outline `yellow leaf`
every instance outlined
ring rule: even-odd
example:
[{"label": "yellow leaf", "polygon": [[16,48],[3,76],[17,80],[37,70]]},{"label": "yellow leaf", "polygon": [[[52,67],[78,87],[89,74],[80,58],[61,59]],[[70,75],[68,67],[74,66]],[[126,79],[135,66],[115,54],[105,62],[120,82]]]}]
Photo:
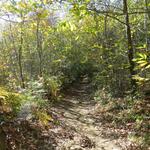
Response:
[{"label": "yellow leaf", "polygon": [[17,3],[19,4],[18,5],[22,8],[26,8],[27,6],[27,4],[25,2],[21,1]]}]

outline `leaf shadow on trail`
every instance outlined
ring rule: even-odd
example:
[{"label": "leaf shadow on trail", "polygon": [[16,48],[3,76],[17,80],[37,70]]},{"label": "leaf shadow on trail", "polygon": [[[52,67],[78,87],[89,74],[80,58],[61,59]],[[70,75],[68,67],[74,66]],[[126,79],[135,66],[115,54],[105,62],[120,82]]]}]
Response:
[{"label": "leaf shadow on trail", "polygon": [[[73,122],[72,124],[77,122],[78,123],[82,124],[82,125],[87,127],[91,126],[95,127],[97,126],[101,127],[101,122],[105,121],[98,118],[90,113],[92,110],[90,109],[94,108],[95,104],[96,104],[95,100],[92,99],[90,95],[91,94],[91,90],[88,83],[82,83],[82,82],[74,85],[70,88],[65,91],[64,94],[64,98],[60,101],[59,102],[54,104],[54,107],[57,108],[57,113],[60,113],[65,120],[70,120],[68,121]],[[111,136],[111,135],[104,134],[102,135],[98,135],[101,137],[107,140],[105,141],[111,141],[118,138],[119,137],[115,134]],[[84,110],[86,111],[88,112],[84,112]]]}]

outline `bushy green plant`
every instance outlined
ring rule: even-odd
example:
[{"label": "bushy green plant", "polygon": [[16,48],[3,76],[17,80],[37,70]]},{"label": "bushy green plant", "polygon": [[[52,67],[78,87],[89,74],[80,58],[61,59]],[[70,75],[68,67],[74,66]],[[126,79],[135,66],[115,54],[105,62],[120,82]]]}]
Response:
[{"label": "bushy green plant", "polygon": [[44,80],[44,87],[46,92],[49,99],[53,99],[53,100],[58,98],[59,97],[59,93],[61,85],[61,84],[60,80],[56,77],[52,76],[53,77],[46,77]]},{"label": "bushy green plant", "polygon": [[41,78],[41,79],[33,81],[31,81],[27,83],[28,87],[24,90],[22,92],[23,96],[24,94],[25,100],[24,102],[26,103],[27,102],[32,102],[36,103],[41,106],[42,105],[44,105],[46,101],[44,98],[46,92],[44,87],[43,78]]},{"label": "bushy green plant", "polygon": [[42,98],[42,96],[43,96],[45,92],[43,82],[43,78],[41,78],[38,80],[28,82],[28,86],[26,90],[25,91],[26,95],[27,93],[32,95],[33,96],[40,98]]},{"label": "bushy green plant", "polygon": [[14,115],[16,115],[19,110],[20,110],[21,104],[24,99],[23,95],[17,93],[11,92],[9,92],[5,89],[1,87],[0,88],[0,98],[1,108],[1,112],[2,110],[4,114],[10,112]]},{"label": "bushy green plant", "polygon": [[33,112],[33,113],[37,120],[38,119],[40,122],[41,123],[44,125],[47,125],[49,121],[53,121],[53,119],[45,110],[39,109],[41,110],[37,109],[34,111]]},{"label": "bushy green plant", "polygon": [[40,121],[44,123],[42,124],[46,124],[47,121],[50,120],[50,116],[46,113],[46,108],[47,110],[48,102],[46,98],[45,100],[45,95],[46,91],[44,87],[44,82],[43,78],[41,78],[38,80],[28,82],[28,87],[22,91],[21,92],[24,96],[24,101],[22,102],[20,112],[18,114],[19,118],[28,119],[26,120],[30,119],[35,118]]}]

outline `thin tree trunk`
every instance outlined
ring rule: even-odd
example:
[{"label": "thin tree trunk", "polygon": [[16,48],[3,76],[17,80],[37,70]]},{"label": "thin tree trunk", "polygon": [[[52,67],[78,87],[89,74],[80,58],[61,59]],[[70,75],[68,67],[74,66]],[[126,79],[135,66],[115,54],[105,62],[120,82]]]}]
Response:
[{"label": "thin tree trunk", "polygon": [[149,11],[150,9],[150,5],[149,7],[150,1],[149,0],[145,0],[145,8],[147,12],[148,16],[149,20],[150,19],[150,15]]},{"label": "thin tree trunk", "polygon": [[39,73],[41,77],[42,75],[42,57],[41,46],[40,37],[39,30],[40,22],[38,18],[37,19],[37,29],[36,33],[37,41],[37,50],[39,58]]},{"label": "thin tree trunk", "polygon": [[107,23],[108,19],[107,21],[107,15],[105,15],[104,22],[104,28],[105,40],[105,45],[107,48]]},{"label": "thin tree trunk", "polygon": [[133,61],[134,55],[133,43],[132,42],[131,30],[129,18],[128,9],[128,5],[127,0],[123,0],[123,4],[124,10],[123,8],[125,16],[126,28],[127,39],[128,47],[128,52],[129,68],[131,77],[129,78],[131,78],[131,82],[132,94],[135,94],[137,86],[136,81],[136,80],[132,78],[136,73],[134,69],[135,67],[135,65]]},{"label": "thin tree trunk", "polygon": [[[22,19],[20,30],[21,28],[20,37],[20,46],[18,52],[18,62],[20,74],[21,83],[21,87],[24,88],[25,88],[24,77],[23,73],[22,60],[22,55],[23,41],[23,21]],[[22,13],[21,16],[22,18]]]},{"label": "thin tree trunk", "polygon": [[[148,36],[148,18],[150,18],[150,14],[148,13],[149,14],[145,13],[144,23],[145,35],[146,49],[148,51],[150,47],[149,45],[150,43],[149,44],[150,40]],[[148,2],[149,1],[145,0],[145,8],[148,12]]]},{"label": "thin tree trunk", "polygon": [[[11,64],[12,62],[11,67],[12,71],[18,81],[19,81],[17,73],[18,71],[18,64],[15,68],[15,64],[19,62],[15,62],[13,58],[14,53],[15,55],[15,56],[17,59],[18,61],[18,54],[16,46],[16,44],[12,29],[12,25],[10,21],[9,27],[10,31],[10,35],[9,38],[12,43],[13,47],[13,50],[11,55],[10,53]],[[7,43],[7,41],[4,37],[5,46],[6,44],[7,49],[9,49],[9,43]],[[10,16],[8,15],[9,20],[10,20]]]},{"label": "thin tree trunk", "polygon": [[30,77],[32,80],[33,76],[33,58],[30,46],[29,45],[28,43],[27,48],[29,51],[30,61],[29,65],[30,63],[30,72],[29,70],[30,74]]}]

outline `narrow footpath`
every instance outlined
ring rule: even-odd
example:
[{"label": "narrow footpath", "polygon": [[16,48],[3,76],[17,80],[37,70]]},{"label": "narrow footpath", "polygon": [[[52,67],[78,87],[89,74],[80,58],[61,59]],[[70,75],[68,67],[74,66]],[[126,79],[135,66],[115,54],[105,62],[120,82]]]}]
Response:
[{"label": "narrow footpath", "polygon": [[63,100],[60,101],[55,111],[63,116],[62,117],[62,118],[67,125],[72,128],[79,134],[83,137],[85,137],[86,138],[82,138],[82,142],[81,139],[77,137],[79,136],[73,138],[72,140],[62,140],[60,146],[56,149],[61,150],[111,150],[121,150],[121,148],[115,144],[115,139],[107,139],[103,138],[100,128],[101,128],[99,123],[99,125],[95,124],[95,120],[92,117],[91,112],[94,111],[95,105],[95,101],[91,99],[90,94],[90,88],[88,83],[86,80],[76,84],[65,92]]}]

